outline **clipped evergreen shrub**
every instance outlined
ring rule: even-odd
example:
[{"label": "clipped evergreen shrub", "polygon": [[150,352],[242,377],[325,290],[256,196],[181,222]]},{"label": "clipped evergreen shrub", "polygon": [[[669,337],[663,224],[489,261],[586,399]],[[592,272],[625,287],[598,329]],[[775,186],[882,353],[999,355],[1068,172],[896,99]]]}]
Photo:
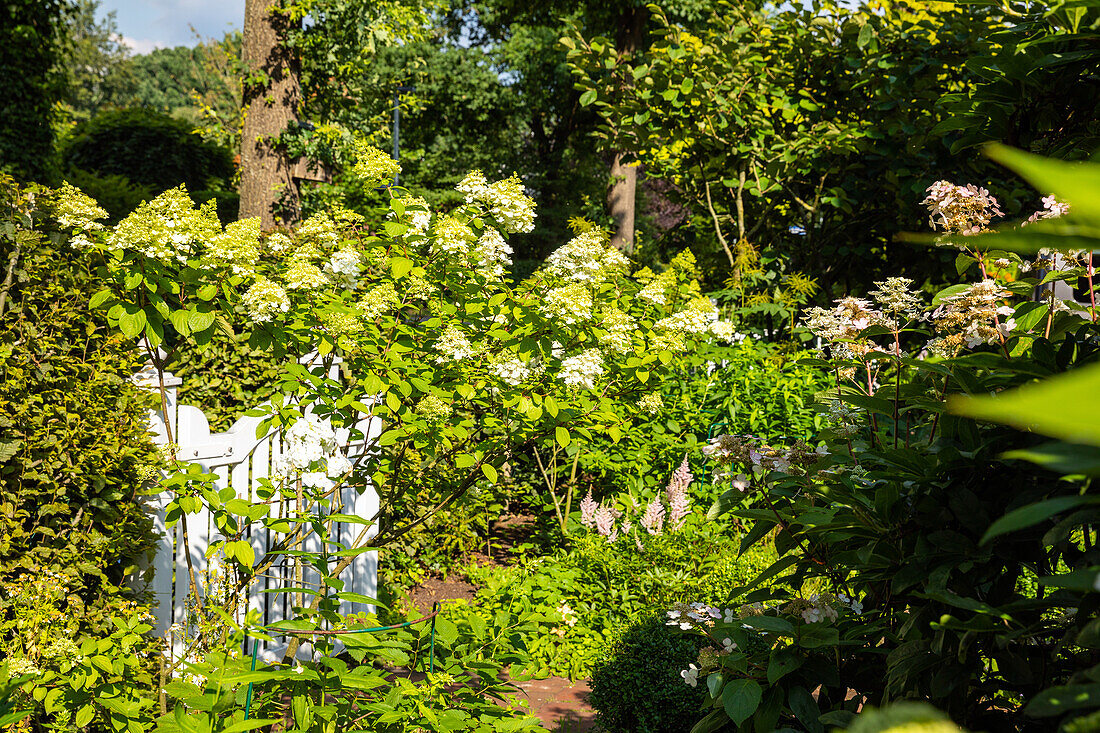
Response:
[{"label": "clipped evergreen shrub", "polygon": [[190,123],[156,112],[140,109],[126,109],[102,112],[84,122],[79,123],[61,147],[62,165],[67,169],[77,168],[101,176],[121,175],[138,185],[147,187],[156,194],[182,183],[191,191],[226,188],[233,173],[233,164],[230,152],[195,133]]},{"label": "clipped evergreen shrub", "polygon": [[152,397],[136,388],[129,378],[142,362],[135,345],[116,336],[88,301],[100,287],[87,257],[52,242],[48,232],[38,231],[37,210],[47,196],[39,191],[34,204],[6,178],[0,181],[0,281],[11,271],[11,282],[0,310],[0,645],[6,658],[41,667],[58,642],[77,641],[83,634],[103,638],[113,631],[112,617],[132,618],[147,611],[147,599],[127,588],[127,576],[143,567],[155,545],[151,519],[144,504],[145,478],[156,463],[156,450],[149,440],[146,417]]},{"label": "clipped evergreen shrub", "polygon": [[590,683],[589,703],[595,708],[597,723],[609,733],[685,733],[705,715],[700,709],[707,688],[701,684],[691,688],[679,674],[696,660],[700,649],[706,645],[706,637],[686,635],[666,625],[664,615],[651,617],[630,628],[607,651],[605,655],[595,666]]}]

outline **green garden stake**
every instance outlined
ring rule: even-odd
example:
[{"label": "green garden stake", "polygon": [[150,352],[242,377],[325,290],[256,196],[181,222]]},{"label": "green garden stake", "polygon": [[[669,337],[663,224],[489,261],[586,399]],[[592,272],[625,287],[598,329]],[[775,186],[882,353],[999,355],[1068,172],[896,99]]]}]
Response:
[{"label": "green garden stake", "polygon": [[[253,682],[250,681],[247,690],[244,720],[248,720],[249,718],[253,689]],[[253,649],[251,657],[251,667],[250,671],[255,671],[258,647],[257,641],[254,638],[253,643]]]},{"label": "green garden stake", "polygon": [[436,615],[439,611],[439,600],[431,604],[431,646],[428,647],[428,675],[436,669]]}]

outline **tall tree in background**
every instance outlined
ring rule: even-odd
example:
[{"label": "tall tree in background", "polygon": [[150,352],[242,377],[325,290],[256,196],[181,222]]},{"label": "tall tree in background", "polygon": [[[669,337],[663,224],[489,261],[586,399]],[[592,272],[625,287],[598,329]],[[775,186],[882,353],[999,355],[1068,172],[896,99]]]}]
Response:
[{"label": "tall tree in background", "polygon": [[265,229],[298,219],[299,195],[287,154],[278,143],[278,138],[291,123],[297,121],[301,102],[298,61],[289,42],[292,31],[301,24],[294,16],[266,0],[246,0],[242,45],[242,58],[248,73],[243,90],[244,116],[241,147],[240,218],[259,217]]},{"label": "tall tree in background", "polygon": [[97,0],[75,0],[71,12],[67,14],[65,25],[67,40],[65,54],[62,60],[65,88],[62,101],[75,120],[85,119],[106,107],[117,106],[132,95],[134,82],[129,56],[129,49],[122,41],[118,31],[115,11],[108,12],[101,22],[95,15],[101,3]]},{"label": "tall tree in background", "polygon": [[63,86],[58,75],[57,63],[62,51],[62,24],[64,15],[71,7],[63,0],[7,0],[0,5],[0,103],[0,169],[24,180],[46,180],[52,175],[53,143],[54,136],[50,118],[53,105],[59,99]]}]

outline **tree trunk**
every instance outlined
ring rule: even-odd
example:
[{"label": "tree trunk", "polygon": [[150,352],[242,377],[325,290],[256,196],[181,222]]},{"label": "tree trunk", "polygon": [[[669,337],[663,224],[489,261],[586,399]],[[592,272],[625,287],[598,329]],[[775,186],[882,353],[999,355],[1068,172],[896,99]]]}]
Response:
[{"label": "tree trunk", "polygon": [[[610,171],[610,184],[607,196],[608,210],[614,222],[614,231],[611,238],[611,244],[618,249],[630,254],[634,248],[635,218],[635,209],[638,169],[636,164],[623,164],[624,151],[615,151],[612,155]],[[643,7],[632,7],[623,14],[619,26],[618,44],[624,58],[630,58],[641,47],[646,23],[648,19],[648,8]]]},{"label": "tree trunk", "polygon": [[635,210],[637,175],[637,164],[623,164],[624,152],[616,151],[613,155],[610,170],[610,185],[607,197],[609,212],[614,222],[614,231],[611,238],[612,246],[627,253],[633,252],[634,246]]},{"label": "tree trunk", "polygon": [[245,114],[242,133],[241,150],[240,218],[260,217],[264,229],[297,221],[300,213],[298,188],[292,176],[291,164],[284,150],[274,144],[279,135],[297,118],[300,101],[299,68],[294,52],[284,44],[292,25],[288,16],[273,9],[272,0],[246,0],[242,48],[242,58],[255,81],[244,85]]}]

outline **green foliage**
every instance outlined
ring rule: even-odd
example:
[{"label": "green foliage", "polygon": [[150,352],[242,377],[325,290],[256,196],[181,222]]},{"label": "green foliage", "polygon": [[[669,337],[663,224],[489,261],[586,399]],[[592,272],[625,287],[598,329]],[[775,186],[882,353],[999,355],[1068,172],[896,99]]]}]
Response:
[{"label": "green foliage", "polygon": [[[4,181],[0,227],[0,258],[12,284],[0,291],[0,463],[0,640],[8,660],[66,677],[71,657],[62,645],[87,639],[113,648],[114,618],[139,619],[147,601],[129,591],[127,581],[144,568],[155,541],[143,494],[157,457],[146,433],[146,413],[151,401],[129,379],[140,363],[136,351],[119,338],[88,305],[99,284],[88,265],[56,245],[56,235],[31,204],[30,192],[16,189],[10,180]],[[54,716],[59,697],[51,695],[43,708],[43,697],[29,695],[42,680],[26,682],[22,707],[34,707],[36,718]],[[157,642],[144,636],[135,646],[144,654]],[[82,692],[69,689],[80,700],[96,693],[98,681]],[[107,713],[100,706],[95,714],[102,721]],[[48,194],[36,191],[38,201]]]},{"label": "green foliage", "polygon": [[4,121],[0,128],[0,170],[23,180],[50,181],[54,175],[53,130],[50,121],[52,107],[62,91],[56,67],[62,52],[62,18],[68,7],[66,0],[12,0],[4,3],[0,12],[0,86],[5,90],[0,105],[0,116]]},{"label": "green foliage", "polygon": [[938,274],[937,260],[926,252],[889,246],[898,229],[917,226],[923,217],[914,202],[927,183],[959,165],[932,129],[939,119],[933,103],[965,78],[961,67],[976,38],[988,28],[987,14],[962,4],[942,4],[936,12],[913,18],[900,3],[879,8],[826,1],[771,9],[761,3],[714,3],[705,22],[690,25],[656,11],[649,29],[654,39],[644,53],[626,53],[624,36],[572,30],[564,40],[584,104],[602,117],[599,133],[609,147],[628,150],[653,175],[674,184],[670,195],[690,210],[696,251],[712,288],[742,273],[736,250],[745,242],[769,255],[768,268],[779,275],[804,272],[818,279],[826,293],[868,283],[887,262],[892,271],[913,271],[918,281]]},{"label": "green foliage", "polygon": [[150,187],[135,183],[125,175],[117,174],[98,175],[76,168],[70,168],[65,172],[64,179],[93,198],[110,213],[110,220],[117,221],[135,209],[144,201],[150,200],[155,195]]},{"label": "green foliage", "polygon": [[189,123],[150,110],[130,109],[103,112],[77,125],[65,142],[61,152],[62,162],[66,167],[82,169],[98,176],[122,175],[137,185],[147,187],[157,193],[184,183],[191,191],[226,185],[233,172],[232,158],[227,150],[203,140]]},{"label": "green foliage", "polygon": [[1097,123],[1100,86],[1095,71],[1100,59],[1098,27],[1100,10],[1088,3],[1057,0],[1043,4],[984,2],[980,5],[1009,9],[1008,24],[983,38],[966,61],[966,68],[980,72],[974,83],[942,97],[939,104],[950,115],[937,126],[936,132],[959,135],[951,146],[954,152],[995,140],[1053,157],[1068,159],[1088,158],[1100,145],[1100,127]]},{"label": "green foliage", "polygon": [[536,632],[523,641],[531,656],[531,670],[539,675],[554,674],[575,678],[588,676],[604,650],[630,626],[657,610],[679,602],[720,601],[732,590],[759,574],[775,556],[767,542],[739,557],[737,540],[699,514],[681,531],[648,538],[642,550],[628,537],[612,543],[592,532],[569,537],[565,548],[551,555],[529,558],[514,567],[472,566],[465,572],[478,586],[478,611],[482,613],[532,611],[541,619]]},{"label": "green foliage", "polygon": [[686,636],[665,624],[664,614],[648,618],[632,627],[605,649],[594,667],[590,684],[589,702],[597,712],[597,720],[601,727],[612,733],[679,733],[690,729],[703,715],[700,709],[705,695],[705,686],[687,687],[679,672],[697,659],[700,650],[707,644],[704,638]]},{"label": "green foliage", "polygon": [[95,17],[100,5],[100,0],[75,0],[66,15],[63,31],[66,43],[63,65],[65,91],[62,101],[67,113],[78,119],[86,119],[104,107],[118,104],[131,89],[132,77],[128,59],[129,52],[118,31],[115,11],[109,11],[101,21]]},{"label": "green foliage", "polygon": [[[1091,256],[1097,241],[1057,262],[1040,252],[1040,274],[1010,249],[1034,253],[1047,232],[1075,230],[1082,242],[1096,232],[1099,166],[1073,166],[1001,150],[995,154],[1045,190],[1048,182],[1069,200],[1069,214],[1016,230],[962,237],[957,234],[985,224],[952,224],[940,243],[963,247],[958,270],[979,269],[983,282],[940,292],[933,317],[921,320],[919,300],[904,283],[884,282],[872,297],[882,310],[872,313],[866,301],[844,300],[832,311],[811,312],[810,327],[829,341],[838,382],[826,406],[835,424],[820,434],[831,454],[811,453],[805,445],[786,450],[727,436],[710,448],[729,473],[740,473],[748,494],[730,490],[713,508],[775,529],[779,560],[761,577],[803,591],[798,597],[748,584],[732,597],[749,604],[731,626],[718,624],[706,634],[731,634],[739,649],[720,657],[716,668],[722,676],[705,703],[713,710],[695,730],[731,720],[743,729],[797,724],[811,731],[850,723],[859,706],[907,698],[926,698],[969,730],[1010,730],[1079,725],[1096,710],[1097,577],[1096,501],[1088,476],[1096,470],[1094,407],[1100,351],[1095,308],[1063,303],[1052,295],[1012,303],[1013,294],[1030,297],[1040,279],[1095,282]],[[769,644],[755,649],[744,646],[740,623],[769,633]],[[743,709],[741,686],[747,675],[763,694]],[[1040,444],[1034,431],[1088,445]],[[933,334],[925,360],[909,357]],[[991,419],[1028,428],[1027,434],[984,421]],[[1062,474],[1060,479],[1027,459]]]}]

